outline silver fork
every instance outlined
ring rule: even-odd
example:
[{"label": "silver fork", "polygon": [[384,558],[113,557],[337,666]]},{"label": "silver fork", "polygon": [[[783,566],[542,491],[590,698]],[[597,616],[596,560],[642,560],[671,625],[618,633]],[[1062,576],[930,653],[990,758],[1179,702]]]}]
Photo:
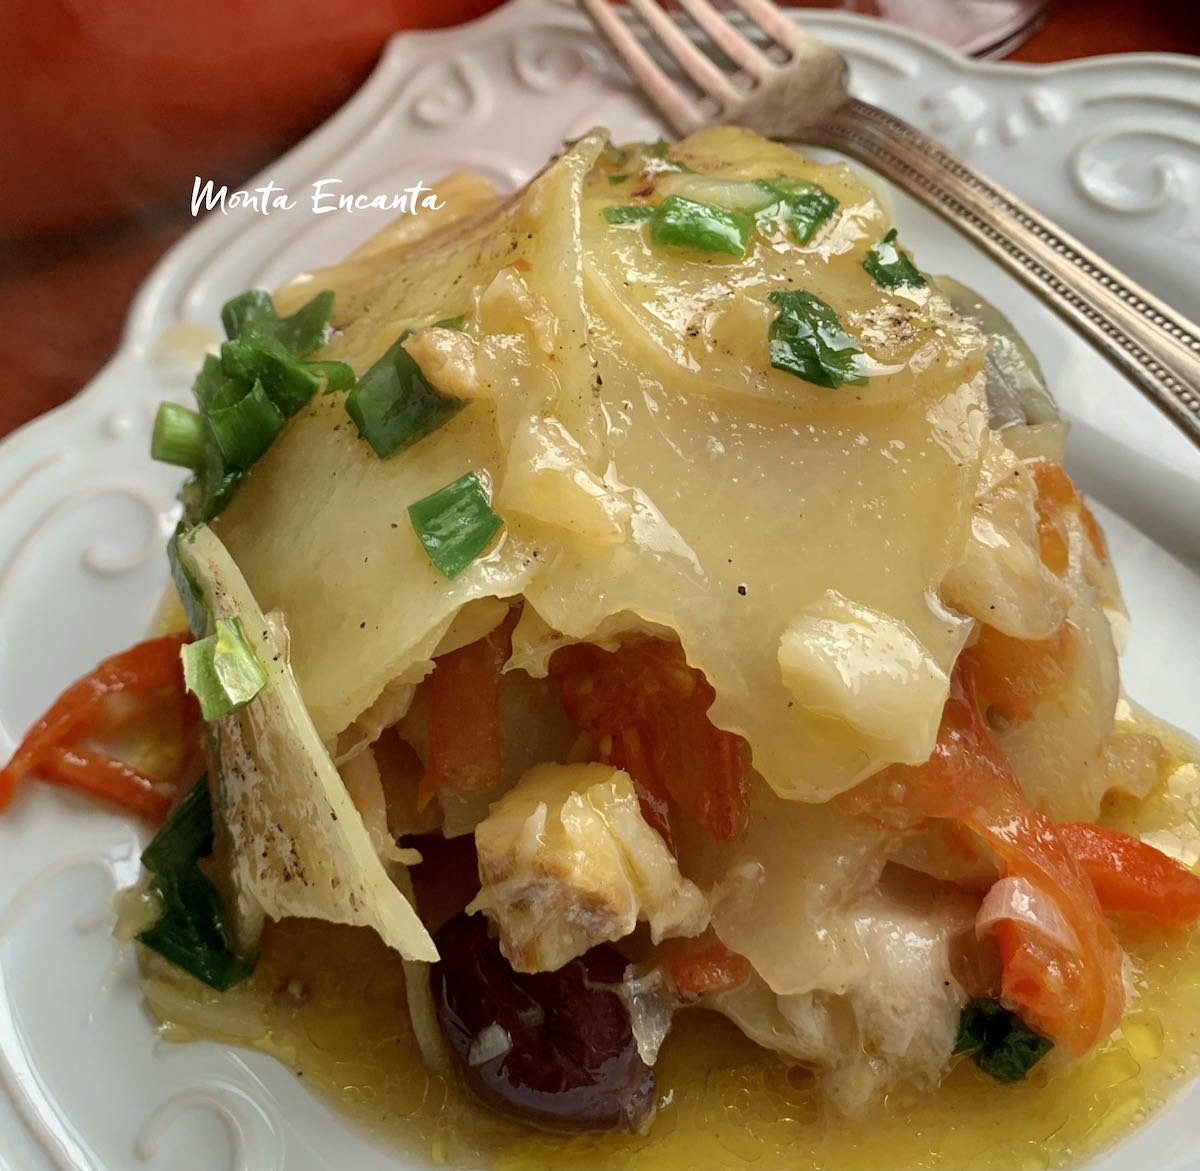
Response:
[{"label": "silver fork", "polygon": [[[671,127],[682,136],[714,122],[735,123],[769,136],[831,147],[862,161],[946,217],[951,224],[1021,279],[1121,370],[1196,443],[1200,446],[1200,328],[1113,267],[1073,237],[906,122],[847,94],[844,58],[793,23],[768,0],[731,0],[738,10],[765,34],[765,46],[746,36],[707,0],[676,0],[694,27],[738,67],[740,78],[721,69],[680,22],[651,0],[628,0],[628,10],[602,0],[578,1]],[[666,72],[633,30],[637,22],[698,92],[693,94]]]}]

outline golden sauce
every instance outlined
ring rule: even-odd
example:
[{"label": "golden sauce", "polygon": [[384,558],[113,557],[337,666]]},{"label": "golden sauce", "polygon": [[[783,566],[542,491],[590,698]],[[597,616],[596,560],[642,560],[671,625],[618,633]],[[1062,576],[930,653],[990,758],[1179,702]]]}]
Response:
[{"label": "golden sauce", "polygon": [[[1053,1053],[1023,1084],[1002,1087],[964,1059],[934,1094],[892,1094],[866,1117],[849,1121],[826,1113],[810,1076],[753,1045],[720,1016],[699,1010],[681,1012],[656,1064],[660,1108],[649,1135],[551,1136],[524,1129],[487,1113],[451,1081],[426,1069],[407,1019],[402,963],[370,930],[294,920],[268,926],[255,976],[227,994],[215,994],[149,952],[141,954],[146,992],[168,1038],[186,1040],[202,1034],[255,1047],[278,1057],[382,1144],[419,1162],[502,1168],[629,1168],[708,1167],[1037,1169],[1078,1166],[1152,1117],[1196,1075],[1200,1051],[1200,972],[1197,931],[1152,934],[1121,924],[1120,937],[1131,962],[1133,987],[1121,1029],[1083,1061],[1055,1070]],[[1111,799],[1103,823],[1150,838],[1173,836],[1192,865],[1200,835],[1200,766],[1189,748],[1189,762],[1175,764],[1162,784],[1144,800]]]}]

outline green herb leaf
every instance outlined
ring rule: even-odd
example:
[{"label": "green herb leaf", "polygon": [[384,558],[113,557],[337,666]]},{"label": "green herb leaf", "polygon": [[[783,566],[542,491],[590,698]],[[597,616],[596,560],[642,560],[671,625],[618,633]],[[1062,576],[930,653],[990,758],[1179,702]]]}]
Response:
[{"label": "green herb leaf", "polygon": [[467,474],[408,507],[408,513],[414,530],[431,561],[445,577],[452,579],[458,575],[486,549],[503,524],[501,517],[494,512],[481,482],[473,472]]},{"label": "green herb leaf", "polygon": [[454,330],[460,332],[465,332],[465,315],[459,315],[432,323],[434,328],[441,328]]},{"label": "green herb leaf", "polygon": [[210,797],[206,777],[190,789],[175,807],[143,852],[141,859],[143,866],[153,874],[166,874],[184,864],[210,853],[213,845],[213,834]]},{"label": "green herb leaf", "polygon": [[820,186],[804,181],[784,177],[772,180],[756,180],[755,185],[776,198],[777,203],[759,214],[758,219],[768,218],[783,219],[789,224],[792,234],[800,244],[809,244],[819,227],[832,215],[839,205],[839,201]]},{"label": "green herb leaf", "polygon": [[319,293],[288,318],[277,317],[270,295],[262,290],[251,290],[232,299],[223,306],[221,316],[229,340],[243,340],[263,347],[286,357],[302,358],[320,347],[324,340],[326,326],[332,309],[334,294],[328,290]]},{"label": "green herb leaf", "polygon": [[222,719],[239,711],[249,703],[267,683],[267,674],[246,639],[238,618],[218,619],[214,634],[182,646],[181,653],[186,688],[198,697],[203,718],[207,721]]},{"label": "green herb leaf", "polygon": [[625,148],[617,147],[609,138],[605,144],[601,156],[605,163],[614,166],[623,166],[628,161],[631,152]]},{"label": "green herb leaf", "polygon": [[256,380],[247,393],[228,406],[215,407],[209,410],[204,421],[222,455],[225,469],[243,470],[251,466],[269,447],[285,423],[284,415],[267,394],[261,382]]},{"label": "green herb leaf", "polygon": [[730,211],[712,204],[669,195],[655,209],[650,222],[650,239],[655,245],[683,247],[741,257],[745,255],[754,226],[753,217],[742,213]]},{"label": "green herb leaf", "polygon": [[879,242],[872,246],[862,266],[879,285],[888,288],[915,287],[924,286],[927,282],[906,253],[896,245],[897,231],[894,227]]},{"label": "green herb leaf", "polygon": [[983,1071],[1002,1083],[1011,1084],[1024,1079],[1035,1064],[1053,1048],[1053,1043],[1030,1029],[1018,1015],[1006,1009],[997,1000],[977,998],[968,1002],[960,1016],[959,1028],[953,1053],[970,1053]]},{"label": "green herb leaf", "polygon": [[835,312],[830,306],[810,293],[800,290],[770,292],[767,299],[780,310],[768,329],[769,352],[772,366],[816,385],[835,389],[844,384],[863,385],[868,381],[865,355],[859,342],[843,330]]},{"label": "green herb leaf", "polygon": [[197,402],[200,414],[204,415],[215,405],[228,405],[245,392],[245,388],[240,388],[236,382],[225,375],[220,358],[208,353],[204,359],[193,383],[192,390]]},{"label": "green herb leaf", "polygon": [[781,193],[776,189],[767,189],[758,181],[740,180],[694,173],[665,175],[655,184],[664,196],[675,195],[698,202],[707,203],[726,210],[757,216],[772,208],[775,216],[779,215]]},{"label": "green herb leaf", "polygon": [[156,460],[196,470],[203,467],[205,459],[205,444],[203,422],[199,412],[164,399],[160,404],[156,414],[151,443],[151,457]]},{"label": "green herb leaf", "polygon": [[1001,1083],[1010,1084],[1023,1080],[1035,1064],[1053,1048],[1053,1043],[1023,1026],[1014,1030],[992,1047],[975,1055],[975,1059],[983,1071]]},{"label": "green herb leaf", "polygon": [[[224,509],[234,494],[245,474],[243,469],[226,467],[218,445],[210,435],[209,442],[210,454],[202,486],[203,491],[190,491],[186,485],[182,495],[188,515],[206,523],[210,521]],[[194,508],[188,506],[194,503]]]},{"label": "green herb leaf", "polygon": [[345,407],[360,433],[381,459],[386,459],[407,448],[434,431],[465,406],[465,401],[442,395],[429,385],[416,362],[402,347],[407,331],[361,378],[346,398]]},{"label": "green herb leaf", "polygon": [[348,388],[354,384],[353,370],[342,362],[308,362],[285,357],[256,343],[239,340],[225,342],[221,348],[221,368],[226,377],[242,385],[260,382],[268,396],[285,418],[291,417],[323,386],[326,392]]},{"label": "green herb leaf", "polygon": [[168,560],[171,578],[194,638],[201,638],[208,624],[208,612],[201,589],[181,560],[178,548],[179,541],[188,539],[188,531],[181,520],[167,546]]},{"label": "green herb leaf", "polygon": [[614,205],[603,208],[602,213],[609,224],[621,224],[643,222],[652,218],[656,211],[652,206],[628,204],[629,205]]},{"label": "green herb leaf", "polygon": [[352,369],[342,362],[302,360],[322,344],[334,293],[323,291],[289,317],[279,318],[268,293],[253,289],[227,302],[221,312],[228,339],[222,346],[220,357],[206,356],[193,384],[199,427],[186,442],[167,428],[184,425],[184,416],[167,414],[152,444],[152,455],[173,462],[183,462],[197,473],[179,494],[189,520],[210,520],[223,509],[236,490],[246,469],[266,451],[286,421],[323,386],[325,390],[348,389],[355,383]]},{"label": "green herb leaf", "polygon": [[141,856],[144,867],[153,875],[149,886],[161,905],[160,919],[137,936],[138,940],[215,989],[224,991],[248,976],[254,968],[254,958],[236,953],[219,892],[198,867],[199,859],[211,852],[213,836],[207,778],[201,778],[174,810]]}]

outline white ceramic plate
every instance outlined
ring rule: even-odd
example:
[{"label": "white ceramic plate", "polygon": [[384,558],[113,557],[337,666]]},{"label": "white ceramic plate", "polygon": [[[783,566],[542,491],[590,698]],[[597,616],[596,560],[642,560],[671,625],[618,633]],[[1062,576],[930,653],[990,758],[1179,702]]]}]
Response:
[{"label": "white ceramic plate", "polygon": [[[511,189],[537,168],[562,140],[604,123],[618,139],[652,137],[660,131],[574,10],[550,0],[523,0],[479,23],[441,33],[400,35],[365,89],[327,125],[250,185],[274,182],[298,202],[292,211],[214,213],[170,253],[150,277],[132,309],[121,351],[81,396],[0,445],[0,750],[4,755],[62,687],[105,655],[140,638],[162,589],[176,473],[146,457],[153,410],[162,396],[185,398],[192,370],[155,346],[165,329],[185,321],[216,328],[220,303],[250,285],[270,287],[299,269],[335,259],[381,224],[383,213],[314,214],[311,183],[337,177],[342,192],[389,193],[468,167]],[[12,1171],[201,1171],[313,1171],[329,1167],[379,1171],[396,1165],[311,1098],[290,1073],[267,1058],[210,1045],[170,1046],[158,1041],[137,994],[131,960],[110,938],[112,893],[136,878],[140,834],[124,820],[66,794],[30,784],[0,822],[0,1167]],[[1099,59],[1046,69],[963,61],[916,37],[865,20],[814,11],[809,25],[851,59],[854,89],[937,136],[1194,318],[1200,316],[1200,61],[1162,55]],[[1075,420],[1071,464],[1107,529],[1134,622],[1123,670],[1130,694],[1171,721],[1200,734],[1200,620],[1200,454],[1040,304],[926,211],[895,197],[905,239],[926,269],[952,272],[1002,306],[1032,343],[1067,414]],[[1172,1171],[1198,1167],[1190,1126],[1200,1103],[1199,1083],[1150,1127],[1095,1165],[1097,1171],[1144,1165]]]}]

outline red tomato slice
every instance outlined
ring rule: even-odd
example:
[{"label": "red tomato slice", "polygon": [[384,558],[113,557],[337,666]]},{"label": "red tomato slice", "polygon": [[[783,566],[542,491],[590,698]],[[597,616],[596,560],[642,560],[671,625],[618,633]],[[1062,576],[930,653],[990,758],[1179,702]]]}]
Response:
[{"label": "red tomato slice", "polygon": [[977,641],[963,652],[962,660],[969,671],[980,707],[992,721],[999,719],[1011,726],[1027,722],[1040,705],[1062,693],[1074,670],[1078,644],[1076,627],[1064,620],[1055,634],[1045,640],[1022,640],[981,624]]},{"label": "red tomato slice", "polygon": [[[144,641],[101,662],[94,670],[69,686],[29,731],[6,767],[0,771],[0,810],[9,803],[22,776],[38,771],[53,781],[114,802],[151,821],[162,821],[178,788],[190,775],[197,746],[198,706],[184,688],[179,649],[192,636],[180,633]],[[123,757],[121,750],[104,751],[96,745],[162,741],[165,735],[170,744],[160,775],[148,775]]]},{"label": "red tomato slice", "polygon": [[1103,907],[1110,912],[1133,914],[1169,927],[1187,927],[1200,917],[1200,878],[1155,848],[1130,835],[1084,822],[1068,822],[1055,826],[1059,838],[1088,875]]},{"label": "red tomato slice", "polygon": [[441,788],[462,796],[480,796],[500,784],[502,769],[502,734],[500,696],[503,669],[511,654],[511,634],[520,613],[514,609],[494,630],[482,638],[437,658],[429,683],[429,758],[418,792],[418,807],[422,809]]},{"label": "red tomato slice", "polygon": [[1107,555],[1101,531],[1093,515],[1079,496],[1068,474],[1060,465],[1043,460],[1032,462],[1031,469],[1037,490],[1036,507],[1041,560],[1048,568],[1060,575],[1066,570],[1068,562],[1067,534],[1061,518],[1065,512],[1076,512],[1097,558],[1104,562]]},{"label": "red tomato slice", "polygon": [[549,665],[568,718],[595,741],[603,759],[628,771],[638,789],[647,819],[671,841],[662,811],[667,795],[718,842],[733,840],[744,826],[748,800],[747,749],[743,738],[715,727],[706,715],[716,695],[701,671],[689,666],[678,643],[640,635],[627,641],[612,653],[587,644],[576,644],[556,650]]},{"label": "red tomato slice", "polygon": [[994,931],[1004,960],[1001,993],[1035,1029],[1081,1055],[1110,1033],[1119,1021],[1123,1007],[1122,954],[1088,876],[1052,823],[1028,805],[1009,764],[980,715],[967,668],[956,669],[934,751],[924,765],[892,765],[838,799],[845,811],[884,820],[892,813],[953,819],[972,830],[998,853],[1009,875],[1022,877],[1053,903],[1074,938],[1064,940],[1024,922],[1004,919]]},{"label": "red tomato slice", "polygon": [[748,958],[732,951],[719,940],[711,938],[692,941],[674,941],[661,949],[657,963],[669,975],[681,997],[688,1001],[697,1000],[702,994],[732,989],[743,983],[752,972]]}]

